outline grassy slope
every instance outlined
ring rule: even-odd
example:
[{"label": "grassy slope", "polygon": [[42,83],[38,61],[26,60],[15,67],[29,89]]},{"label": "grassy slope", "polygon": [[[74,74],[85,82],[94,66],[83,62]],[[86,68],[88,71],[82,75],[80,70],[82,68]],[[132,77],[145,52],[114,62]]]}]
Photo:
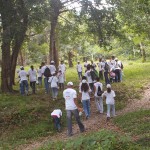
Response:
[{"label": "grassy slope", "polygon": [[[60,92],[59,96],[58,101],[54,102],[50,100],[50,97],[45,95],[43,89],[40,89],[40,92],[36,95],[27,97],[23,97],[19,95],[0,95],[0,129],[2,132],[0,139],[0,146],[4,149],[10,148],[11,149],[16,146],[20,144],[27,143],[28,140],[35,139],[43,136],[52,135],[56,132],[53,128],[52,121],[50,118],[50,112],[55,108],[60,108],[64,111],[63,120],[65,126],[65,120],[64,101]],[[150,78],[149,74],[150,70],[150,63],[143,63],[145,64],[137,63],[130,64],[125,65],[124,75],[125,74],[123,83],[113,84],[113,88],[116,92],[117,96],[116,101],[116,105],[117,109],[122,109],[126,104],[128,99],[137,98],[140,94],[139,90],[143,89],[143,85],[147,83]],[[78,86],[78,82],[77,74],[75,69],[68,69],[67,74],[67,81],[73,81]]]}]

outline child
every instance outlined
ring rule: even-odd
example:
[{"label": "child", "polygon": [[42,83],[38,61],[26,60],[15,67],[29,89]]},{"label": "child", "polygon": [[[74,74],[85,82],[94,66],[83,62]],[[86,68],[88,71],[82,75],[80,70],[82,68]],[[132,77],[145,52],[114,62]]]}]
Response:
[{"label": "child", "polygon": [[60,122],[62,114],[62,111],[59,109],[55,109],[51,114],[51,115],[53,119],[53,121],[55,125],[57,131],[60,132],[61,126],[60,127]]},{"label": "child", "polygon": [[60,90],[62,90],[60,89],[64,90],[64,72],[63,74],[61,70],[59,70],[58,74],[57,74],[59,86]]},{"label": "child", "polygon": [[107,122],[110,118],[110,112],[112,109],[112,116],[115,116],[115,102],[114,97],[116,96],[114,91],[112,90],[111,89],[111,85],[109,84],[107,84],[107,91],[106,91],[102,94],[103,98],[106,98],[107,110]]},{"label": "child", "polygon": [[58,79],[55,72],[50,73],[53,75],[49,78],[48,83],[49,81],[50,85],[52,93],[52,96],[53,100],[57,99],[58,91]]}]

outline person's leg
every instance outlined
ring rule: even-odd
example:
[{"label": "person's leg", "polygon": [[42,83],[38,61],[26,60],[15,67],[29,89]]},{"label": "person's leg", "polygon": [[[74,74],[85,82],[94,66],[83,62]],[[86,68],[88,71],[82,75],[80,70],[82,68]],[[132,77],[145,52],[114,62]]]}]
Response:
[{"label": "person's leg", "polygon": [[24,89],[24,82],[22,80],[20,84],[21,90],[21,95],[24,95],[25,94]]},{"label": "person's leg", "polygon": [[58,94],[58,88],[54,88],[54,97],[57,98]]},{"label": "person's leg", "polygon": [[86,104],[87,102],[87,108],[88,116],[90,116],[90,100],[91,99],[87,100]]},{"label": "person's leg", "polygon": [[25,80],[24,81],[25,88],[24,89],[26,88],[26,93],[28,96],[29,85],[28,87],[28,82],[29,81]]},{"label": "person's leg", "polygon": [[101,96],[100,98],[100,102],[99,100],[100,108],[100,113],[103,113],[103,100]]},{"label": "person's leg", "polygon": [[55,120],[56,118],[56,128],[59,132],[60,131],[60,127],[61,129],[60,124],[60,118],[56,117]]},{"label": "person's leg", "polygon": [[44,79],[45,88],[47,95],[49,92],[49,87],[48,78],[46,76]]},{"label": "person's leg", "polygon": [[84,100],[82,101],[84,112],[85,112],[85,116],[88,117],[88,113],[86,100]]},{"label": "person's leg", "polygon": [[114,118],[115,114],[115,105],[111,105],[112,109],[112,115]]},{"label": "person's leg", "polygon": [[93,92],[94,90],[94,84],[93,83],[89,83],[90,88]]},{"label": "person's leg", "polygon": [[99,97],[95,97],[95,103],[98,111],[100,112],[100,106],[99,101]]},{"label": "person's leg", "polygon": [[110,108],[111,108],[109,103],[108,105],[107,103],[107,118],[110,118]]},{"label": "person's leg", "polygon": [[84,126],[81,121],[80,118],[79,114],[78,109],[74,109],[76,110],[72,110],[72,112],[74,115],[77,123],[80,129],[80,132],[84,132],[85,130]]},{"label": "person's leg", "polygon": [[51,89],[52,95],[53,100],[55,97],[55,88],[52,87]]},{"label": "person's leg", "polygon": [[36,81],[34,81],[33,84],[33,94],[35,94],[36,86]]},{"label": "person's leg", "polygon": [[68,132],[68,136],[71,136],[72,134],[72,114],[71,110],[66,110],[67,116],[67,124]]}]

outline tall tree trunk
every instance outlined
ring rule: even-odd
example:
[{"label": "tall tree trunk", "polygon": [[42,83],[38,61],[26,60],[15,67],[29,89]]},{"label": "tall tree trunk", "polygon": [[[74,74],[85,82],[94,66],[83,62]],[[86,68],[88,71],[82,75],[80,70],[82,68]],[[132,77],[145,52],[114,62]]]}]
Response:
[{"label": "tall tree trunk", "polygon": [[53,47],[54,45],[53,51],[54,49],[54,59],[56,67],[57,69],[58,67],[59,62],[58,55],[58,51],[56,47],[56,42],[54,40],[54,44]]},{"label": "tall tree trunk", "polygon": [[70,50],[68,53],[68,61],[69,67],[73,67],[72,56],[72,52]]}]

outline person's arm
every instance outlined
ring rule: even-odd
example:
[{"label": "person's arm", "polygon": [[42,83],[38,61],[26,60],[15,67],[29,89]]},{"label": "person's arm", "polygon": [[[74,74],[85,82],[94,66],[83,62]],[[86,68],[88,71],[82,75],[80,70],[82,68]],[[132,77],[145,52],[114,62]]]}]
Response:
[{"label": "person's arm", "polygon": [[78,104],[77,98],[74,98],[74,102],[77,107],[77,108],[81,113],[83,110]]}]

